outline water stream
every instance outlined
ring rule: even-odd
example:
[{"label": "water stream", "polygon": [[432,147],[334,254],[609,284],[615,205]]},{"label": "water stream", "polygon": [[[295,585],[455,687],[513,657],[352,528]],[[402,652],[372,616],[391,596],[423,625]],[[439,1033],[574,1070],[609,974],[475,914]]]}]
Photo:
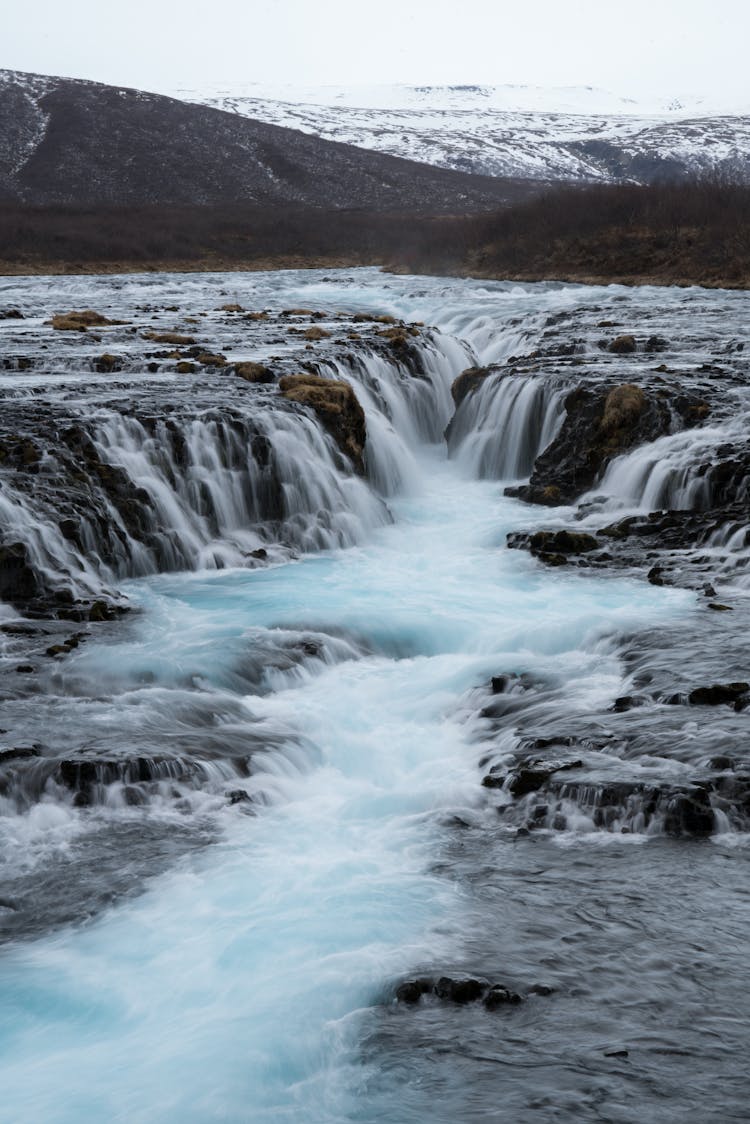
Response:
[{"label": "water stream", "polygon": [[[290,1122],[309,1124],[513,1121],[679,1121],[697,1103],[700,1121],[740,1119],[746,1091],[730,1059],[750,1043],[742,1006],[748,990],[741,941],[750,912],[743,841],[737,834],[704,844],[598,831],[584,820],[559,833],[524,839],[505,827],[479,784],[487,684],[494,675],[523,674],[556,687],[560,715],[598,713],[623,691],[622,637],[647,629],[691,628],[697,599],[689,591],[656,588],[634,578],[544,570],[525,554],[504,549],[506,531],[548,523],[549,515],[504,497],[497,481],[529,473],[528,438],[493,464],[471,436],[451,458],[438,437],[451,409],[446,389],[468,355],[486,360],[512,353],[548,314],[583,300],[570,289],[507,287],[417,291],[366,272],[359,287],[348,279],[218,280],[277,301],[410,312],[461,338],[447,346],[437,407],[389,408],[390,427],[381,421],[378,492],[352,503],[359,520],[345,547],[306,552],[259,570],[194,568],[120,583],[139,613],[70,657],[27,723],[54,724],[61,741],[139,745],[152,755],[175,743],[202,747],[206,783],[182,792],[174,766],[147,808],[132,803],[127,780],[110,784],[101,805],[83,812],[52,794],[3,822],[5,865],[54,879],[61,852],[75,859],[94,843],[88,877],[106,879],[148,842],[152,870],[146,884],[92,918],[7,945],[0,961],[0,1119],[15,1122]],[[393,1003],[393,985],[418,971],[482,971],[522,989],[545,983],[555,992],[501,1013],[428,1006],[415,1013]],[[535,441],[549,441],[559,406],[526,393]],[[159,847],[188,822],[209,844],[158,860]],[[172,280],[159,297],[168,301],[173,285],[199,299],[198,282]],[[371,418],[373,368],[358,386]],[[590,303],[619,300],[618,290],[591,290]],[[399,475],[389,467],[401,446],[407,463]],[[507,323],[532,304],[523,328]],[[199,528],[194,557],[206,546]]]}]

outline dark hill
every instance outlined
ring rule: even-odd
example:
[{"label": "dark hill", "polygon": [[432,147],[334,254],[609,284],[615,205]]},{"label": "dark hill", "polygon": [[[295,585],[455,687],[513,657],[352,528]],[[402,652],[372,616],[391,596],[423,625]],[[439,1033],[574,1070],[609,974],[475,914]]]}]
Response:
[{"label": "dark hill", "polygon": [[528,184],[453,172],[338,143],[163,96],[89,82],[0,71],[0,200],[38,205],[139,206],[147,204],[218,205],[240,203],[428,213],[465,213],[491,209],[528,194]]}]

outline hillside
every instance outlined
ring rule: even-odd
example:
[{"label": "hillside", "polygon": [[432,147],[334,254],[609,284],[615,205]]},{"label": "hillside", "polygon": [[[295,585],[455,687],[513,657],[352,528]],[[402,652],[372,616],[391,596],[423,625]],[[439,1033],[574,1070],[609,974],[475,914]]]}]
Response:
[{"label": "hillside", "polygon": [[247,85],[241,87],[184,89],[176,92],[182,98],[326,138],[462,172],[532,180],[647,183],[678,179],[716,171],[750,180],[750,101],[736,105],[709,104],[706,100],[675,98],[663,103],[640,103],[590,88],[552,89],[507,86],[413,87],[408,86],[295,88]]},{"label": "hillside", "polygon": [[210,205],[244,203],[271,207],[280,205],[429,213],[458,213],[491,209],[519,197],[527,190],[524,185],[448,171],[318,138],[302,132],[158,95],[83,81],[1,71],[0,76],[0,200],[39,205]]}]

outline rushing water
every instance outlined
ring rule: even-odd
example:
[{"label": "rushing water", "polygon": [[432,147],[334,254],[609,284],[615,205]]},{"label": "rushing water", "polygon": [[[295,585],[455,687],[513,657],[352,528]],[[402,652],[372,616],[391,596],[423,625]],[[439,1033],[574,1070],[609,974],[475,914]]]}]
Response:
[{"label": "rushing water", "polygon": [[[504,549],[505,533],[550,517],[505,498],[494,479],[528,473],[528,448],[490,466],[470,429],[450,460],[436,440],[449,409],[446,390],[468,352],[486,361],[516,352],[551,312],[622,301],[620,291],[418,282],[362,275],[65,282],[78,306],[111,296],[201,302],[203,284],[242,300],[390,311],[429,321],[464,341],[447,348],[437,418],[391,409],[392,437],[382,430],[381,450],[401,442],[410,467],[399,480],[382,460],[378,479],[393,521],[381,519],[381,501],[363,500],[354,545],[251,571],[230,569],[145,577],[126,584],[141,613],[68,659],[25,724],[54,723],[63,739],[147,746],[206,743],[206,784],[174,803],[166,776],[163,802],[133,808],[115,783],[104,806],[83,812],[59,799],[46,799],[4,821],[5,861],[45,883],[45,870],[93,845],[90,879],[101,861],[105,881],[139,852],[139,825],[161,825],[149,838],[151,878],[144,891],[104,910],[86,925],[71,925],[7,946],[0,962],[1,1119],[11,1121],[293,1121],[302,1124],[508,1120],[663,1121],[744,1119],[747,979],[742,945],[750,912],[742,836],[720,836],[708,844],[598,832],[584,819],[563,832],[524,838],[504,826],[479,784],[483,693],[492,676],[521,672],[556,685],[561,713],[598,713],[621,693],[624,671],[616,638],[647,628],[691,628],[695,596],[629,579],[545,571],[524,554]],[[537,983],[555,990],[502,1013],[425,1004],[416,1011],[392,1003],[393,984],[407,975],[453,971],[481,972],[525,992]],[[673,321],[711,315],[709,295],[643,293],[632,299]],[[160,862],[159,848],[188,821],[212,844]],[[553,431],[559,408],[528,395],[541,448]],[[251,757],[250,773],[211,761],[210,747],[227,743]],[[13,282],[14,299],[43,299],[44,282]],[[221,795],[228,785],[252,798],[229,805]],[[644,753],[637,770],[657,767]]]}]

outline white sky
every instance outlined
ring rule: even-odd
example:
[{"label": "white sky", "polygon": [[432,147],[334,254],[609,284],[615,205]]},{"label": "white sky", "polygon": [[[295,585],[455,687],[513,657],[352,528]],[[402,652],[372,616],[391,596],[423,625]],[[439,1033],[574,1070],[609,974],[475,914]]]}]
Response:
[{"label": "white sky", "polygon": [[750,100],[750,0],[443,0],[211,0],[34,0],[33,4],[7,4],[0,40],[0,67],[71,76],[162,91],[252,82],[316,85],[353,83],[595,85],[632,97],[691,93],[709,95],[712,100]]}]

